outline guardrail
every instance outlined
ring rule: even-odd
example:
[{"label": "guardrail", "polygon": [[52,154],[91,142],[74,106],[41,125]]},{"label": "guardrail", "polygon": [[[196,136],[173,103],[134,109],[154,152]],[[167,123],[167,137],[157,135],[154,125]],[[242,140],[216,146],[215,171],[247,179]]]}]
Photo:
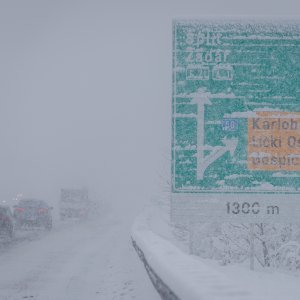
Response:
[{"label": "guardrail", "polygon": [[157,274],[152,268],[149,264],[143,252],[137,244],[135,240],[132,237],[132,244],[136,251],[139,257],[143,263],[145,268],[152,283],[159,294],[161,296],[162,300],[180,300],[169,287],[169,286],[164,283],[164,282]]}]

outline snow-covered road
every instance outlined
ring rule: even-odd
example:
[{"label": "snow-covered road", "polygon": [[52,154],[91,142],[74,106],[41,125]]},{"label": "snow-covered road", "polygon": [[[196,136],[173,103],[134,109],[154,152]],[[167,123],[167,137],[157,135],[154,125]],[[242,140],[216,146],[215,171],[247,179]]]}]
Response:
[{"label": "snow-covered road", "polygon": [[126,218],[121,219],[113,214],[109,214],[100,220],[95,220],[77,224],[57,225],[53,231],[35,239],[25,240],[8,245],[1,250],[0,257],[0,300],[36,299],[43,300],[78,300],[86,299],[90,300],[99,299],[107,300],[114,299],[131,299],[156,300],[160,299],[152,285],[130,242],[130,223]]}]

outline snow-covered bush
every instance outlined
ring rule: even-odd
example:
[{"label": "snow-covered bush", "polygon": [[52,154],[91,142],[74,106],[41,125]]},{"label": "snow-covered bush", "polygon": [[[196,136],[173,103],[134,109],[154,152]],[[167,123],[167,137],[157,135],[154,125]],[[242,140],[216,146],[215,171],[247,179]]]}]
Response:
[{"label": "snow-covered bush", "polygon": [[[249,259],[250,243],[251,239],[250,232],[250,224],[218,223],[203,223],[195,225],[191,228],[191,253],[206,258],[219,260],[221,264],[240,263]],[[256,223],[253,227],[253,234],[252,238],[254,245],[254,255],[257,261],[263,267],[272,267],[290,270],[300,270],[300,229],[299,225],[274,224]]]},{"label": "snow-covered bush", "polygon": [[274,257],[274,265],[277,267],[289,270],[300,270],[300,243],[296,241],[291,241],[283,245],[278,249],[276,254]]},{"label": "snow-covered bush", "polygon": [[241,238],[244,228],[238,225],[223,223],[224,224],[216,223],[212,224],[208,223],[201,226],[195,225],[193,229],[192,246],[192,253],[201,256],[201,257],[219,260],[223,264],[228,264],[234,262],[240,262],[244,260],[248,253],[248,249],[247,242]]}]

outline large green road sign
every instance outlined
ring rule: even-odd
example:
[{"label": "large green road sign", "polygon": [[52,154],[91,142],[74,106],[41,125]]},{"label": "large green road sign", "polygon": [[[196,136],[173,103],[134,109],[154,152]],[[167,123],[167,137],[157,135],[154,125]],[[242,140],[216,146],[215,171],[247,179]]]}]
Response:
[{"label": "large green road sign", "polygon": [[252,24],[220,23],[189,21],[174,21],[173,77],[173,191],[223,191],[254,191],[273,192],[277,191],[298,192],[300,187],[300,49],[300,29],[299,25],[283,24]]},{"label": "large green road sign", "polygon": [[296,21],[267,21],[251,22],[204,20],[174,20],[173,25],[173,111],[172,125],[173,130],[172,149],[172,195],[185,194],[217,193],[228,194],[272,194],[276,193],[295,194],[300,193],[300,24]]}]

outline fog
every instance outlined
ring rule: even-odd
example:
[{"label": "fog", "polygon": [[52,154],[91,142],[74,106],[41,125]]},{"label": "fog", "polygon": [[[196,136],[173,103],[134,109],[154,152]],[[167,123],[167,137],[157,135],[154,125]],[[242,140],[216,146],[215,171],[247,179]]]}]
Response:
[{"label": "fog", "polygon": [[87,187],[97,201],[105,200],[115,206],[140,209],[155,195],[159,194],[170,177],[171,109],[171,72],[172,18],[220,14],[226,15],[249,14],[287,15],[296,13],[299,6],[296,1],[285,1],[281,3],[274,1],[125,1],[2,1],[0,3],[0,139],[1,143],[0,156],[0,200],[10,201],[19,193],[28,196],[40,197],[54,204],[58,201],[60,189],[64,187]]}]

